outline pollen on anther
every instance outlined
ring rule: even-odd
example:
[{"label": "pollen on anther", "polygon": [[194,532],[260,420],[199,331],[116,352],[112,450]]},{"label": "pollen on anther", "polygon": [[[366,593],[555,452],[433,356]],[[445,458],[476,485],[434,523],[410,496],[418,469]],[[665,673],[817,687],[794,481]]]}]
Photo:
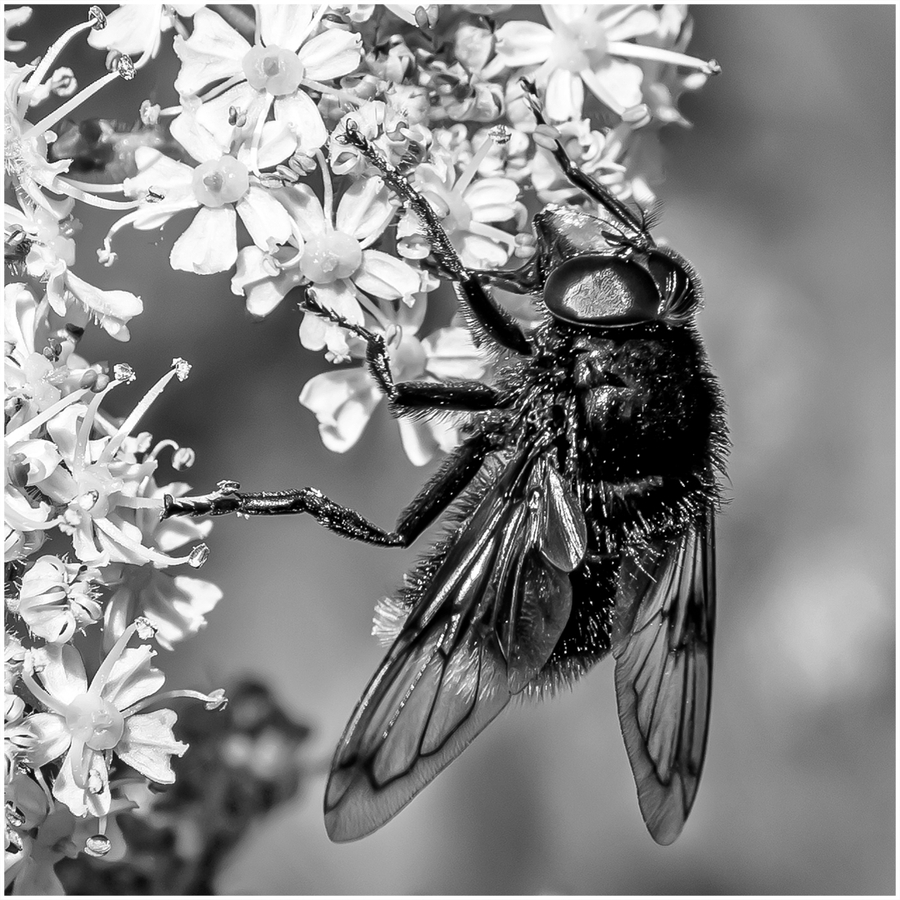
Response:
[{"label": "pollen on anther", "polygon": [[136,374],[133,368],[129,365],[124,363],[114,365],[113,370],[113,374],[116,381],[119,382],[131,383],[137,378]]},{"label": "pollen on anther", "polygon": [[135,620],[136,632],[140,640],[148,640],[154,637],[158,629],[154,626],[150,620],[145,617],[139,617]]},{"label": "pollen on anther", "polygon": [[172,361],[172,365],[175,370],[175,374],[179,381],[183,381],[187,378],[192,367],[187,361],[182,358],[174,358]]}]

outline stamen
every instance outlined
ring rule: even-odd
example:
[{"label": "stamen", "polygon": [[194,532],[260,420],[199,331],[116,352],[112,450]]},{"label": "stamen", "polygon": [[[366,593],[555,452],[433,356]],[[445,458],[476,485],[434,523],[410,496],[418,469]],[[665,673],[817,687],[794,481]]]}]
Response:
[{"label": "stamen", "polygon": [[[122,211],[133,210],[139,207],[142,203],[141,199],[125,201],[118,201],[101,198],[76,186],[80,182],[72,182],[58,175],[54,182],[60,187],[52,189],[95,207],[112,211]],[[118,186],[114,190],[122,190]]]},{"label": "stamen", "polygon": [[262,134],[268,113],[271,108],[275,98],[272,94],[267,91],[265,93],[265,101],[253,131],[250,150],[250,168],[258,177],[260,174],[258,158]]},{"label": "stamen", "polygon": [[383,312],[367,297],[363,293],[358,291],[353,283],[348,280],[344,280],[344,284],[354,295],[361,307],[371,314],[379,324],[383,331],[387,331],[392,323],[387,318]]},{"label": "stamen", "polygon": [[328,8],[328,4],[321,3],[312,17],[308,26],[297,44],[298,48],[302,45],[318,26],[322,17]]},{"label": "stamen", "polygon": [[488,154],[494,142],[492,138],[488,137],[480,146],[454,185],[453,190],[461,195],[469,185],[477,173],[478,167]]},{"label": "stamen", "polygon": [[87,790],[88,786],[90,771],[90,762],[94,752],[88,748],[83,738],[73,736],[69,751],[69,753],[72,757],[72,770],[75,783],[82,790]]},{"label": "stamen", "polygon": [[27,439],[32,433],[45,424],[69,406],[79,401],[87,394],[91,392],[89,388],[79,388],[49,407],[41,413],[8,434],[5,439],[6,446],[9,447],[18,442]]},{"label": "stamen", "polygon": [[156,382],[125,420],[104,449],[98,460],[98,464],[108,464],[116,454],[124,440],[136,426],[145,413],[171,380],[178,374],[178,368],[174,367]]},{"label": "stamen", "polygon": [[311,88],[321,93],[330,95],[337,99],[356,107],[362,107],[366,101],[345,91],[331,87],[320,82],[305,78],[301,78],[300,82],[303,86]]},{"label": "stamen", "polygon": [[94,422],[97,409],[107,394],[121,382],[114,379],[101,391],[95,394],[82,420],[77,432],[73,463],[74,474],[83,470],[90,436],[90,432]]},{"label": "stamen", "polygon": [[324,199],[323,206],[327,231],[333,231],[333,187],[330,173],[321,150],[317,150],[315,154],[322,174],[323,182]]},{"label": "stamen", "polygon": [[165,439],[158,442],[153,448],[148,455],[147,459],[155,460],[161,451],[167,447],[171,447],[174,451],[178,451],[180,448],[176,441],[169,439]]},{"label": "stamen", "polygon": [[175,690],[158,693],[129,707],[125,715],[130,716],[158,702],[184,698],[200,700],[209,710],[220,708],[228,703],[224,690],[219,689],[207,695],[197,691],[187,690]]},{"label": "stamen", "polygon": [[708,75],[720,74],[720,67],[715,60],[706,61],[670,50],[622,41],[613,41],[608,44],[608,54],[628,58],[644,59],[677,65],[699,70]]},{"label": "stamen", "polygon": [[136,622],[127,627],[101,663],[89,686],[87,694],[93,696],[98,696],[108,680],[114,666],[124,651],[129,640],[139,627]]},{"label": "stamen", "polygon": [[167,568],[174,565],[191,564],[193,553],[178,557],[165,554],[151,547],[146,546],[128,536],[107,518],[100,519],[98,518],[93,520],[94,527],[105,534],[111,539],[135,555],[145,559],[154,564],[156,568]]},{"label": "stamen", "polygon": [[27,139],[36,134],[41,134],[49,129],[54,124],[64,118],[91,96],[119,77],[118,71],[111,71],[81,91],[37,123],[24,130],[21,135],[22,139]]},{"label": "stamen", "polygon": [[136,497],[130,497],[122,495],[117,500],[117,506],[135,509],[154,509],[161,510],[164,505],[162,498]]},{"label": "stamen", "polygon": [[28,79],[25,86],[28,93],[32,91],[43,81],[60,53],[73,37],[82,32],[94,28],[96,20],[92,17],[88,21],[72,27],[62,34],[48,50],[35,70]]},{"label": "stamen", "polygon": [[93,193],[119,193],[124,192],[125,188],[124,184],[108,184],[85,182],[70,178],[67,175],[65,179],[67,185],[70,185],[75,188],[81,190],[89,191]]}]

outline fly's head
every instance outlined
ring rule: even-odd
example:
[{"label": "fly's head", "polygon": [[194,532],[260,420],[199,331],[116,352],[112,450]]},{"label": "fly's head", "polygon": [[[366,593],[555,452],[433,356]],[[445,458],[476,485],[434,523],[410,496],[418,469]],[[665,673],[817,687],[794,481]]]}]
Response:
[{"label": "fly's head", "polygon": [[671,326],[689,324],[701,301],[702,291],[697,274],[686,260],[670,248],[657,246],[644,226],[639,227],[626,220],[594,216],[577,209],[550,205],[535,217],[538,254],[536,264],[542,277],[544,303],[555,319],[593,332],[659,321]]}]

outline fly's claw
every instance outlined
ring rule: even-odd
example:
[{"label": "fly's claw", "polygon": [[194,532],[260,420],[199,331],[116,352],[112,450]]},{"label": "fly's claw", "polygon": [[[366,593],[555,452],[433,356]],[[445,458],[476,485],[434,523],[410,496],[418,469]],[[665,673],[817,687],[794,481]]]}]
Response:
[{"label": "fly's claw", "polygon": [[205,515],[222,515],[240,510],[242,497],[239,493],[240,485],[237,481],[229,480],[223,480],[218,483],[216,490],[206,495],[200,495],[192,497],[180,497],[176,498],[169,494],[163,495],[164,506],[161,516],[162,520],[177,516],[199,517]]}]

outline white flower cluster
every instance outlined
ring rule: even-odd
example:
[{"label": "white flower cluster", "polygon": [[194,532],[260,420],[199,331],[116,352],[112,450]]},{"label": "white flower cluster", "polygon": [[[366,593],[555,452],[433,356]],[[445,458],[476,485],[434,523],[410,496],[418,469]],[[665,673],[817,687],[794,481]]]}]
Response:
[{"label": "white flower cluster", "polygon": [[[206,545],[173,555],[208,534],[209,524],[159,520],[163,494],[180,495],[188,485],[155,483],[159,450],[173,447],[176,468],[190,463],[191,452],[134,432],[140,418],[170,378],[187,374],[180,360],[120,424],[99,409],[106,393],[134,378],[127,365],[110,372],[77,356],[77,342],[91,320],[122,342],[143,301],[128,291],[99,289],[74,274],[78,202],[115,213],[99,259],[114,265],[113,236],[126,225],[149,231],[169,223],[182,228],[168,258],[172,268],[202,274],[232,272],[231,287],[255,317],[268,316],[296,286],[344,321],[385,335],[396,380],[482,379],[491,365],[457,323],[419,337],[435,287],[428,233],[353,145],[339,141],[349,122],[428,200],[466,267],[493,270],[519,265],[534,253],[526,202],[591,202],[560,174],[523,93],[523,76],[535,82],[549,126],[577,165],[623,199],[651,205],[660,125],[685,121],[675,106],[680,93],[701,86],[718,66],[684,54],[691,27],[684,6],[548,5],[541,7],[351,4],[233,6],[124,4],[107,17],[95,6],[33,65],[5,62],[6,424],[6,741],[10,879],[20,894],[57,890],[51,865],[64,854],[83,850],[112,858],[111,817],[131,804],[115,787],[119,764],[153,782],[172,781],[170,758],[187,748],[172,736],[173,711],[140,712],[165,697],[193,696],[214,707],[222,698],[187,692],[158,694],[164,677],[152,664],[150,644],[127,646],[133,636],[169,647],[197,630],[222,594],[208,581],[166,574],[174,565],[203,563]],[[77,130],[54,132],[88,98],[120,78],[138,78],[170,37],[180,66],[172,81],[179,103],[163,109],[144,101],[140,128],[125,134],[100,120],[93,138]],[[367,369],[360,365],[333,369],[306,383],[299,401],[315,414],[325,446],[342,453],[357,443],[381,395]],[[364,343],[332,320],[306,310],[299,325],[300,343],[336,363],[364,357]],[[399,419],[404,448],[415,465],[455,446],[458,426],[445,420]],[[107,52],[108,73],[79,92],[73,71],[53,67],[64,46],[87,31],[89,45]],[[73,164],[84,143],[108,151],[107,179],[78,180]],[[101,629],[104,657],[90,679],[76,640]],[[29,20],[24,6],[4,13],[7,31]],[[63,101],[35,123],[25,116],[54,97]],[[511,312],[527,320],[537,314],[522,307]],[[7,37],[8,54],[25,48]]]}]

